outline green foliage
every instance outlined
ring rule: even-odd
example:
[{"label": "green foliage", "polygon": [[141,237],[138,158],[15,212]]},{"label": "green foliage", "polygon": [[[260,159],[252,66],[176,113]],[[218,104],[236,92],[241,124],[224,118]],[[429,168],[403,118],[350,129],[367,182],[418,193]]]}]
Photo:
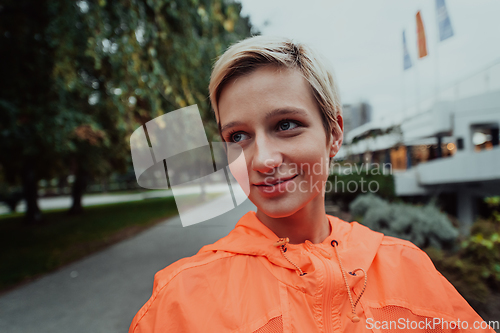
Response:
[{"label": "green foliage", "polygon": [[493,219],[479,220],[475,222],[470,237],[461,243],[460,249],[458,253],[451,255],[446,255],[443,251],[430,250],[426,250],[438,269],[444,274],[467,299],[483,302],[487,299],[491,290],[498,292],[500,289],[500,243],[499,239],[500,229],[499,222]]},{"label": "green foliage", "polygon": [[494,209],[493,210],[492,217],[498,222],[500,222],[500,196],[491,196],[493,197],[488,197],[484,199],[485,203],[490,207]]},{"label": "green foliage", "polygon": [[[241,6],[231,1],[186,0],[162,0],[156,1],[133,0],[123,1],[85,2],[85,6],[80,6],[82,13],[82,26],[91,31],[88,35],[85,54],[94,61],[94,68],[87,73],[91,81],[98,83],[100,88],[94,92],[98,102],[108,103],[125,114],[132,123],[136,121],[141,124],[164,113],[193,104],[198,104],[206,124],[210,129],[215,130],[209,105],[207,88],[213,62],[231,43],[250,35],[250,26],[248,20],[240,17]],[[130,129],[135,129],[135,123]]]},{"label": "green foliage", "polygon": [[370,208],[376,208],[378,207],[386,211],[390,209],[390,204],[386,201],[375,195],[369,194],[371,195],[364,195],[358,196],[356,200],[351,203],[350,207],[350,212],[354,217],[358,217],[362,218],[366,215]]},{"label": "green foliage", "polygon": [[75,116],[64,112],[58,108],[58,94],[53,88],[52,70],[55,60],[54,51],[46,37],[45,32],[50,16],[46,1],[20,1],[3,1],[0,11],[0,46],[1,52],[0,71],[2,75],[0,86],[0,152],[0,161],[6,180],[12,183],[19,179],[20,170],[27,165],[37,164],[37,177],[49,177],[53,170],[49,167],[65,149],[65,138],[70,134],[75,123]]},{"label": "green foliage", "polygon": [[450,279],[457,288],[466,298],[474,300],[482,301],[486,300],[491,290],[496,291],[500,291],[500,217],[498,213],[500,206],[500,197],[485,198],[485,202],[494,209],[492,216],[488,219],[480,219],[473,224],[470,236],[465,240],[461,242],[460,250],[456,254],[448,255],[439,251],[427,251],[430,256],[433,260],[437,268],[441,270],[446,277]]},{"label": "green foliage", "polygon": [[[130,162],[129,137],[136,128],[149,120],[167,112],[192,104],[198,104],[210,136],[217,132],[210,109],[207,88],[213,61],[230,44],[251,34],[249,20],[240,16],[241,5],[232,1],[220,0],[110,0],[106,1],[64,0],[5,0],[0,7],[0,38],[2,83],[0,89],[0,169],[9,183],[16,184],[23,180],[24,192],[36,195],[36,180],[75,174],[80,177],[109,175],[113,171],[124,171]],[[36,197],[29,202],[36,203]]]},{"label": "green foliage", "polygon": [[500,284],[500,230],[498,222],[495,222],[491,220],[481,220],[476,222],[476,225],[482,230],[480,231],[476,229],[469,239],[465,240],[462,244],[463,253],[462,251],[463,258],[468,258],[479,266],[479,269],[481,276],[488,280],[491,280],[491,284],[498,284],[497,289]]},{"label": "green foliage", "polygon": [[451,247],[458,236],[458,232],[444,213],[440,212],[438,208],[431,204],[422,207],[401,203],[390,203],[372,194],[359,195],[350,205],[351,214],[356,217],[362,217],[363,224],[375,231],[378,231],[390,236],[401,238],[412,242],[416,245],[422,248],[430,246],[437,248]]},{"label": "green foliage", "polygon": [[394,187],[394,179],[392,175],[386,173],[381,169],[364,169],[360,170],[355,166],[349,166],[348,171],[337,172],[329,176],[328,183],[326,187],[326,199],[341,205],[347,209],[350,203],[360,195],[372,192],[376,192],[382,198],[392,201],[396,198]]}]

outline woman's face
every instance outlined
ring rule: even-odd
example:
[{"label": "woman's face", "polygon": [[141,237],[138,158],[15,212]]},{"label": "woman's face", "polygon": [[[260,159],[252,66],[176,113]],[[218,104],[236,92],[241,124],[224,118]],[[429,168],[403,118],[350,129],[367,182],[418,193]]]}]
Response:
[{"label": "woman's face", "polygon": [[326,135],[319,108],[308,83],[297,70],[284,69],[271,66],[265,66],[227,83],[220,95],[218,107],[218,119],[224,141],[236,143],[242,147],[245,157],[250,188],[249,198],[262,213],[274,218],[278,218],[290,216],[313,201],[323,203],[324,184],[328,176],[329,159],[336,154],[342,142],[342,138],[335,137],[333,133]]}]

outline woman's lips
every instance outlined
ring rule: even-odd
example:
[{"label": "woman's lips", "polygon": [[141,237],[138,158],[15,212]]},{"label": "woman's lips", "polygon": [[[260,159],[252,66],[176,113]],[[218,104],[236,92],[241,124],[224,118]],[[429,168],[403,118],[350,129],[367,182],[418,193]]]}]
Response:
[{"label": "woman's lips", "polygon": [[254,185],[260,192],[264,194],[271,195],[282,193],[283,193],[288,190],[287,189],[287,185],[293,181],[298,175],[299,174],[297,174],[293,176],[288,178],[282,179],[278,179],[255,184]]}]

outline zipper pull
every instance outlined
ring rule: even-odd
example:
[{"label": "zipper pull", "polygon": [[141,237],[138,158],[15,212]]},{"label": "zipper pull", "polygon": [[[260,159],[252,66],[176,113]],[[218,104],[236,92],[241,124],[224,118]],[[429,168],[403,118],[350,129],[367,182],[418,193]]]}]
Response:
[{"label": "zipper pull", "polygon": [[285,244],[289,243],[289,238],[280,238],[278,241],[273,244],[273,246],[278,246],[287,245]]},{"label": "zipper pull", "polygon": [[353,323],[356,323],[360,321],[360,319],[357,315],[356,313],[348,313],[347,316]]}]

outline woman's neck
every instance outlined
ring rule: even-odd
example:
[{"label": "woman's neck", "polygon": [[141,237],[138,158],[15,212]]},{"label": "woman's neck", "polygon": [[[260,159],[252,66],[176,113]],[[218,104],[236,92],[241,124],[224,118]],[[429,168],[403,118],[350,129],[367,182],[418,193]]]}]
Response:
[{"label": "woman's neck", "polygon": [[291,244],[298,244],[303,243],[308,240],[315,244],[320,243],[330,235],[331,231],[329,222],[325,212],[324,199],[320,194],[317,197],[292,215],[280,218],[274,218],[267,215],[261,211],[257,209],[257,216],[261,222],[265,225],[280,238],[288,237]]}]

